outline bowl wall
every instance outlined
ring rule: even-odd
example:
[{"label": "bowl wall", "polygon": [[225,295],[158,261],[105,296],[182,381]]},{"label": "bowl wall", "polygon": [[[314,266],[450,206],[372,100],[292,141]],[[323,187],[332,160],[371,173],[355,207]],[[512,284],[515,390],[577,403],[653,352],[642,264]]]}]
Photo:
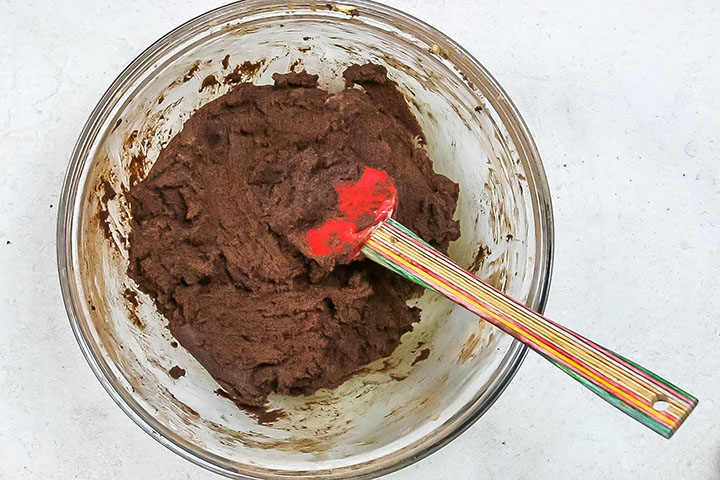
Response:
[{"label": "bowl wall", "polygon": [[[390,78],[397,82],[425,132],[428,152],[436,170],[460,184],[460,198],[456,216],[461,222],[462,237],[450,246],[450,256],[500,289],[542,311],[550,277],[552,230],[550,203],[542,167],[533,143],[514,107],[487,72],[452,41],[422,23],[389,8],[361,1],[333,9],[262,1],[233,4],[201,16],[159,40],[128,67],[108,91],[89,120],[74,152],[63,193],[58,232],[59,267],[63,292],[73,328],[93,370],[117,403],[142,427],[179,454],[218,473],[238,477],[359,476],[376,475],[415,461],[453,438],[488,409],[518,368],[526,349],[465,310],[429,291],[415,303],[422,308],[422,320],[390,357],[375,362],[337,388],[302,397],[269,396],[270,409],[282,408],[286,415],[270,425],[260,425],[255,418],[214,393],[218,385],[183,347],[174,347],[165,320],[126,274],[130,212],[126,194],[130,185],[146,175],[161,150],[195,110],[229,90],[221,80],[236,67],[246,81],[269,85],[273,73],[303,69],[320,75],[320,86],[333,92],[343,88],[342,71],[353,63],[375,62],[386,66]],[[175,364],[187,370],[177,381],[167,373]],[[428,359],[415,363],[421,349],[431,350]],[[212,75],[221,83],[207,86]]]}]

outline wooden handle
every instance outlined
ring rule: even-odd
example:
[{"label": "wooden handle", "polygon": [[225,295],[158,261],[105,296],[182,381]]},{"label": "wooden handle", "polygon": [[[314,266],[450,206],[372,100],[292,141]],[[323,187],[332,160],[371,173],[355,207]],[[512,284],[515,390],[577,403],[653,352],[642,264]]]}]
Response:
[{"label": "wooden handle", "polygon": [[506,332],[540,354],[618,409],[667,438],[671,437],[697,404],[697,399],[644,368],[613,352],[542,316],[490,286],[434,249],[396,221],[388,219],[377,226],[362,249],[364,255],[413,281],[442,294]]}]

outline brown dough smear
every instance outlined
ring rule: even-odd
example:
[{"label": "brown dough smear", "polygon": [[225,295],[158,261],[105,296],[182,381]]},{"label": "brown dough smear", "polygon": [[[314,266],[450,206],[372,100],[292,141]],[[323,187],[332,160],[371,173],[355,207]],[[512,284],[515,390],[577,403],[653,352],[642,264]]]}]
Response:
[{"label": "brown dough smear", "polygon": [[235,401],[252,406],[263,405],[269,393],[309,394],[322,387],[334,388],[367,363],[390,354],[419,318],[419,311],[405,304],[418,291],[407,281],[365,259],[342,265],[320,264],[302,254],[299,246],[305,231],[323,220],[336,204],[335,184],[358,178],[364,165],[383,170],[395,178],[399,201],[395,217],[441,250],[459,236],[459,226],[452,218],[458,195],[458,185],[435,172],[422,146],[423,134],[399,91],[380,65],[353,65],[344,72],[347,89],[332,95],[316,86],[317,76],[304,73],[275,74],[275,85],[260,86],[244,83],[195,112],[162,152],[146,179],[130,189],[132,221],[129,273],[143,291],[152,296],[177,340],[192,353]]}]

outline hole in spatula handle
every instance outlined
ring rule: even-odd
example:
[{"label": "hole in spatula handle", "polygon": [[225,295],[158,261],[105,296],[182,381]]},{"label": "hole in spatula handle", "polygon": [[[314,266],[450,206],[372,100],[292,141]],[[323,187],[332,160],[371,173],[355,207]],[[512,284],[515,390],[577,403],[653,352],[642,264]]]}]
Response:
[{"label": "hole in spatula handle", "polygon": [[653,408],[657,411],[663,412],[667,410],[670,406],[670,405],[666,396],[662,395],[657,395],[653,404]]}]

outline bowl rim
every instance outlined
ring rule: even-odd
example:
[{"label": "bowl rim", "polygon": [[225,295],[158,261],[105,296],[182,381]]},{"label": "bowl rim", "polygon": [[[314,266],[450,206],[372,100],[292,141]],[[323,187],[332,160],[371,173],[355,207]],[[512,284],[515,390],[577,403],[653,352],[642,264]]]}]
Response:
[{"label": "bowl rim", "polygon": [[[138,55],[116,78],[102,96],[85,123],[73,150],[63,183],[58,211],[56,252],[59,278],[64,305],[75,337],[85,358],[94,374],[115,403],[143,430],[165,447],[196,465],[227,477],[245,479],[268,478],[287,478],[303,473],[283,470],[251,469],[244,471],[226,468],[213,461],[212,456],[187,448],[163,433],[164,427],[144,410],[134,408],[123,392],[110,382],[105,372],[106,368],[96,356],[79,322],[80,314],[70,279],[73,266],[73,230],[75,215],[74,205],[88,151],[100,132],[102,125],[136,75],[152,65],[156,57],[182,42],[186,35],[199,27],[211,25],[216,17],[231,15],[235,20],[257,13],[259,8],[325,8],[330,3],[298,2],[291,7],[283,0],[240,0],[208,11],[189,20],[158,39]],[[369,0],[345,0],[342,5],[335,5],[338,15],[349,14],[351,9],[397,18],[415,27],[426,36],[441,42],[452,50],[451,55],[462,59],[483,78],[485,86],[496,90],[498,97],[486,99],[500,115],[512,121],[503,123],[514,144],[520,146],[528,160],[523,162],[531,195],[536,237],[536,261],[527,304],[541,313],[545,310],[552,276],[554,249],[554,230],[552,206],[548,183],[538,150],[524,120],[504,90],[489,72],[468,51],[434,27],[400,10]],[[467,411],[456,412],[444,425],[448,431],[437,433],[443,426],[402,449],[372,460],[336,470],[310,473],[317,478],[373,478],[393,472],[418,461],[443,447],[456,438],[480,418],[497,400],[517,372],[527,353],[526,346],[515,339],[503,360],[504,370],[492,380],[483,401],[476,395]],[[401,452],[400,458],[391,458]],[[472,78],[472,71],[465,71]]]}]

